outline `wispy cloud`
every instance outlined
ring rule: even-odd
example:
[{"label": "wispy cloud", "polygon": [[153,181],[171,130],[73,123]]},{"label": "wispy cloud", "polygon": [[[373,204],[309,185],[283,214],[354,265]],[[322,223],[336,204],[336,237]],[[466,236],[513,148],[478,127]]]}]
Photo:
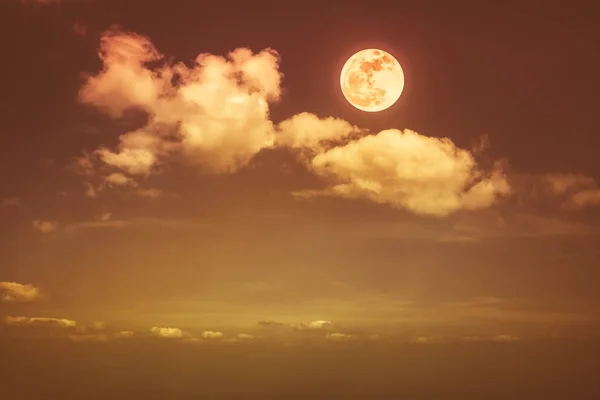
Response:
[{"label": "wispy cloud", "polygon": [[77,324],[76,325],[76,321],[67,319],[60,318],[40,317],[32,317],[18,316],[16,317],[8,316],[4,318],[4,323],[7,325],[23,327],[35,326],[44,327],[67,328],[75,328]]},{"label": "wispy cloud", "polygon": [[78,342],[105,342],[117,340],[130,339],[134,337],[134,331],[118,331],[120,332],[108,333],[99,333],[77,334],[72,334],[68,336],[71,341]]},{"label": "wispy cloud", "polygon": [[188,219],[172,219],[150,218],[118,219],[112,218],[111,214],[107,213],[96,219],[76,222],[65,225],[62,229],[64,233],[76,233],[88,230],[107,229],[117,229],[138,228],[178,230],[190,230],[207,229],[213,226],[213,224],[205,221],[196,221]]},{"label": "wispy cloud", "polygon": [[0,293],[2,293],[2,300],[8,302],[32,302],[41,299],[41,295],[40,288],[30,284],[22,284],[15,282],[0,282]]},{"label": "wispy cloud", "polygon": [[47,234],[55,231],[59,228],[59,224],[55,221],[41,220],[34,220],[32,224],[34,229],[42,233]]}]

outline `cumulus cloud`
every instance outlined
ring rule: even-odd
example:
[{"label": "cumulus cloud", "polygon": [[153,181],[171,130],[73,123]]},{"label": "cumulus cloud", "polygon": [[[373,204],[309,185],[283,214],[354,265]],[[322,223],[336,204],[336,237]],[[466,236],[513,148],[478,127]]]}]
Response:
[{"label": "cumulus cloud", "polygon": [[333,329],[333,324],[331,321],[321,320],[314,320],[316,321],[311,321],[307,323],[301,323],[295,326],[295,329],[299,331],[325,331]]},{"label": "cumulus cloud", "polygon": [[53,221],[41,220],[34,220],[32,224],[34,229],[40,232],[45,234],[53,232],[57,230],[59,226],[57,222]]},{"label": "cumulus cloud", "polygon": [[2,300],[9,302],[30,302],[35,301],[40,299],[41,297],[40,289],[34,285],[28,284],[22,284],[15,282],[0,282],[0,293],[2,293]]},{"label": "cumulus cloud", "polygon": [[185,332],[178,328],[166,327],[153,327],[149,330],[151,335],[162,338],[178,339],[190,337],[189,333]]},{"label": "cumulus cloud", "polygon": [[[117,149],[101,147],[77,162],[89,168],[96,162],[129,176],[143,177],[152,172],[167,157],[176,155],[181,159],[214,172],[234,171],[247,164],[258,151],[273,145],[275,129],[268,115],[268,102],[277,100],[280,95],[280,77],[277,52],[267,49],[255,54],[244,48],[233,50],[227,58],[201,53],[191,67],[182,63],[174,64],[163,62],[163,57],[148,39],[139,35],[111,30],[105,33],[101,39],[99,55],[104,65],[100,73],[89,78],[81,89],[79,96],[81,102],[95,106],[114,118],[120,118],[128,109],[139,109],[148,113],[149,121],[145,127],[122,135]],[[163,64],[153,70],[147,66],[151,62]]]},{"label": "cumulus cloud", "polygon": [[8,316],[4,318],[4,323],[7,325],[23,327],[36,326],[44,327],[67,328],[75,328],[77,324],[72,320],[60,318],[38,317],[28,317],[22,316],[14,317]]},{"label": "cumulus cloud", "polygon": [[511,190],[504,173],[499,166],[490,171],[486,172],[478,168],[475,158],[469,151],[457,148],[451,140],[426,137],[412,131],[386,130],[374,135],[366,136],[340,147],[336,147],[315,156],[311,163],[313,170],[318,174],[338,182],[323,191],[307,191],[296,193],[300,196],[329,195],[351,198],[365,198],[375,202],[410,210],[416,213],[443,216],[462,209],[472,210],[490,207],[500,197],[510,194]]},{"label": "cumulus cloud", "polygon": [[278,126],[278,130],[277,141],[278,145],[299,149],[309,149],[315,151],[322,151],[326,149],[326,143],[335,142],[348,137],[354,133],[360,132],[359,128],[344,120],[332,117],[324,118],[320,118],[313,114],[304,112],[281,122]]},{"label": "cumulus cloud", "polygon": [[207,340],[218,340],[223,338],[224,337],[223,333],[215,331],[205,331],[201,333],[201,338]]},{"label": "cumulus cloud", "polygon": [[312,170],[333,183],[324,190],[307,190],[295,192],[300,197],[327,195],[349,198],[361,198],[427,215],[446,215],[459,210],[472,210],[490,207],[501,197],[512,191],[500,166],[485,170],[479,166],[473,153],[456,147],[449,139],[430,138],[409,130],[403,131],[392,129],[372,134],[338,118],[320,118],[310,113],[301,113],[274,125],[269,116],[269,105],[280,99],[282,75],[279,71],[279,56],[274,50],[266,49],[256,53],[244,48],[235,49],[225,57],[201,53],[191,66],[167,61],[147,37],[111,29],[103,35],[100,42],[99,56],[103,64],[103,70],[87,79],[79,93],[80,101],[104,111],[111,118],[122,118],[128,110],[137,109],[148,114],[148,122],[142,127],[122,135],[116,148],[103,146],[83,155],[76,162],[77,171],[86,177],[86,194],[93,198],[106,187],[134,188],[142,197],[156,197],[160,192],[150,189],[142,189],[137,185],[170,161],[202,166],[203,172],[230,173],[248,165],[256,154],[265,149],[284,147],[299,150]]}]

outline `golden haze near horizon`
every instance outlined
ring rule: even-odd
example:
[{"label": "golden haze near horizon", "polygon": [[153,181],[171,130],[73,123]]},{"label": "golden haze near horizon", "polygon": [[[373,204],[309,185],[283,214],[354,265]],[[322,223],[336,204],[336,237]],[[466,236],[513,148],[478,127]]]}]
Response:
[{"label": "golden haze near horizon", "polygon": [[[7,113],[0,142],[3,184],[0,197],[0,342],[18,346],[65,346],[65,354],[95,343],[103,349],[134,349],[135,344],[212,351],[267,348],[274,352],[305,346],[315,349],[406,348],[497,349],[504,346],[511,351],[558,338],[595,338],[599,331],[600,299],[596,286],[600,194],[595,111],[598,59],[585,21],[569,25],[566,9],[554,10],[549,3],[533,8],[532,18],[505,5],[460,5],[443,12],[421,3],[383,6],[376,16],[349,4],[343,12],[333,8],[294,10],[295,20],[263,5],[211,13],[198,4],[181,2],[171,10],[161,2],[63,1],[19,1],[6,8],[15,34],[1,38],[15,52],[1,70],[8,79],[1,97]],[[307,29],[307,21],[326,21]]]}]

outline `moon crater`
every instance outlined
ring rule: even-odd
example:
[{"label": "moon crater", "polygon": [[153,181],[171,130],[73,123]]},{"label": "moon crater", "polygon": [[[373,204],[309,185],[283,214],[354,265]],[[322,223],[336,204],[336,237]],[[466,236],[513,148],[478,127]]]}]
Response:
[{"label": "moon crater", "polygon": [[398,61],[390,54],[382,50],[374,49],[366,49],[356,53],[347,60],[342,69],[340,77],[340,82],[342,93],[349,103],[360,110],[370,112],[376,112],[384,110],[390,107],[399,99],[404,87],[404,73]]}]

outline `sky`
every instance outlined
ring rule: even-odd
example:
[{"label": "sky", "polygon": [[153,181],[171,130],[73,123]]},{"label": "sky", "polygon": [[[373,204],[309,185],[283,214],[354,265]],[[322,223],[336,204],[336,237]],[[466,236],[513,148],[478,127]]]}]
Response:
[{"label": "sky", "polygon": [[[0,376],[11,379],[13,393],[29,393],[20,378],[36,359],[42,388],[59,385],[50,368],[53,351],[65,356],[55,367],[61,372],[87,359],[82,377],[115,363],[105,354],[138,357],[129,368],[163,376],[164,363],[181,362],[161,390],[194,390],[190,376],[204,373],[206,359],[253,354],[269,372],[240,384],[241,391],[275,381],[288,392],[330,384],[337,390],[351,380],[363,394],[392,376],[344,370],[347,357],[391,371],[387,353],[400,350],[416,367],[402,378],[406,387],[423,389],[431,360],[449,360],[433,365],[442,387],[454,391],[454,361],[476,374],[506,374],[523,354],[515,382],[534,369],[539,383],[556,373],[569,385],[600,366],[587,358],[596,351],[600,324],[599,258],[600,178],[597,94],[600,89],[597,14],[589,3],[528,0],[519,2],[429,1],[301,4],[202,4],[190,1],[18,0],[1,2],[0,25],[7,28],[0,41],[8,60],[0,65],[2,117],[0,134],[0,343],[15,360],[15,369],[2,368]],[[366,48],[379,48],[396,56],[405,73],[405,89],[395,106],[378,113],[361,112],[345,101],[338,83],[342,66],[353,53]],[[304,378],[278,377],[271,361],[296,362]],[[338,374],[332,381],[308,379],[313,359]],[[574,359],[579,376],[570,369],[543,370]],[[143,366],[147,353],[158,354],[160,367]],[[119,382],[139,394],[143,385]],[[499,360],[489,371],[483,367],[492,356]],[[466,374],[456,384],[457,391],[467,385]]]}]

